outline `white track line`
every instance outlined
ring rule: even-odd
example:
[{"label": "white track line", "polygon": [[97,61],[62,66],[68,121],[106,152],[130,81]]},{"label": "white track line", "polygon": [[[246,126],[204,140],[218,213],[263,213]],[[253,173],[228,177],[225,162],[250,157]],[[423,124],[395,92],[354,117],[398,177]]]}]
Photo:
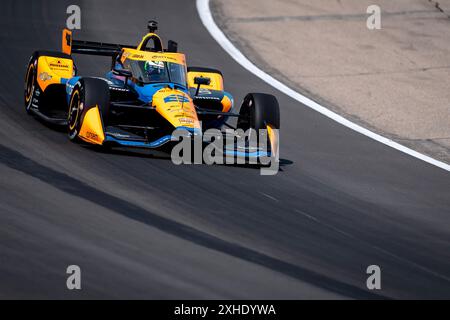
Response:
[{"label": "white track line", "polygon": [[257,67],[244,56],[228,39],[215,23],[212,16],[209,5],[209,0],[196,0],[197,10],[199,14],[201,21],[212,36],[225,51],[235,60],[246,69],[280,91],[312,109],[355,131],[384,144],[409,155],[450,172],[450,165],[432,158],[409,148],[360,126],[350,121],[288,87],[284,84],[274,78]]}]

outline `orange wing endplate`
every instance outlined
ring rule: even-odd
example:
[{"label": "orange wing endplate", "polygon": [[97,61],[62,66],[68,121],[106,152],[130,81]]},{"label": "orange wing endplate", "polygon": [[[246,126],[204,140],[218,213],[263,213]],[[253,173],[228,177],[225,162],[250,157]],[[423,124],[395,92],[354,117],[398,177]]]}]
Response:
[{"label": "orange wing endplate", "polygon": [[62,34],[62,52],[67,54],[70,55],[71,55],[72,47],[72,31],[68,29],[63,29]]}]

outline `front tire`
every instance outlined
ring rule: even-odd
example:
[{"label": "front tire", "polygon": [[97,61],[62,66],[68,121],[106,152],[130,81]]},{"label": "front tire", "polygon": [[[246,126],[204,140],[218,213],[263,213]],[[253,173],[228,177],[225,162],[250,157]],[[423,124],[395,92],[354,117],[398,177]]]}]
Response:
[{"label": "front tire", "polygon": [[237,128],[242,129],[245,131],[249,129],[254,129],[257,131],[261,129],[266,129],[268,124],[274,129],[280,129],[280,114],[278,101],[273,95],[261,93],[249,93],[245,97],[240,110],[238,119]]},{"label": "front tire", "polygon": [[77,83],[74,88],[72,92],[69,104],[68,117],[67,125],[68,127],[68,135],[70,140],[76,142],[78,139],[78,134],[81,127],[81,122],[80,120],[82,108],[83,110],[82,93],[83,91],[81,83]]},{"label": "front tire", "polygon": [[74,85],[69,104],[67,127],[68,127],[68,135],[70,140],[75,142],[80,138],[78,137],[83,121],[84,115],[89,109],[97,106],[99,109],[104,129],[106,126],[109,114],[109,107],[110,99],[109,86],[104,80],[96,78],[83,78]]}]

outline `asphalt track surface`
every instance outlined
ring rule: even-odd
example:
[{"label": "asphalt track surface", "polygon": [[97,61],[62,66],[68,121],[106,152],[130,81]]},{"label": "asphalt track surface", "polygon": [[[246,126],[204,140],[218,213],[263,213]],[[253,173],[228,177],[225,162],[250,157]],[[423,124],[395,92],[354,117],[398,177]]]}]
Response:
[{"label": "asphalt track surface", "polygon": [[[65,26],[67,6],[75,1],[2,1],[0,13],[0,109],[0,298],[286,298],[450,298],[450,173],[387,147],[341,126],[285,96],[244,70],[223,51],[201,24],[193,1],[88,1],[79,3],[82,10],[82,29],[75,37],[106,42],[137,43],[146,30],[146,20],[156,18],[160,23],[160,33],[166,39],[176,40],[191,65],[216,67],[223,71],[226,89],[232,93],[238,105],[246,92],[265,92],[277,95],[281,106],[281,171],[275,176],[260,176],[259,170],[245,167],[193,165],[176,166],[168,159],[142,153],[124,152],[108,153],[70,143],[65,134],[26,115],[22,99],[25,65],[34,49],[60,49],[60,29]],[[75,57],[82,75],[103,75],[111,62],[105,58]],[[66,267],[71,264],[80,265],[82,272],[82,291],[66,290]],[[382,273],[382,291],[366,290],[366,267],[373,264],[380,265]]]}]

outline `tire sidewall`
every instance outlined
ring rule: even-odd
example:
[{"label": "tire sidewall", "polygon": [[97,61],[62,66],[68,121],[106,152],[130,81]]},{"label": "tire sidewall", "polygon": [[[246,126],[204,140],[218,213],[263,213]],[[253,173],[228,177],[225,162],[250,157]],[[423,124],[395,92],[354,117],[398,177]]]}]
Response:
[{"label": "tire sidewall", "polygon": [[[36,54],[33,54],[30,58],[27,68],[24,85],[24,102],[26,113],[30,113],[33,102],[36,98],[36,90],[38,85],[37,80],[37,61]],[[29,79],[30,75],[32,78],[31,80]],[[31,87],[30,89],[29,84]]]},{"label": "tire sidewall", "polygon": [[[74,85],[72,92],[69,103],[68,118],[67,122],[68,134],[70,140],[75,141],[77,140],[81,125],[81,121],[82,109],[84,105],[84,87],[81,80]],[[74,120],[71,119],[75,111],[77,113]],[[77,106],[74,105],[78,102]],[[73,109],[76,108],[76,110]]]}]

